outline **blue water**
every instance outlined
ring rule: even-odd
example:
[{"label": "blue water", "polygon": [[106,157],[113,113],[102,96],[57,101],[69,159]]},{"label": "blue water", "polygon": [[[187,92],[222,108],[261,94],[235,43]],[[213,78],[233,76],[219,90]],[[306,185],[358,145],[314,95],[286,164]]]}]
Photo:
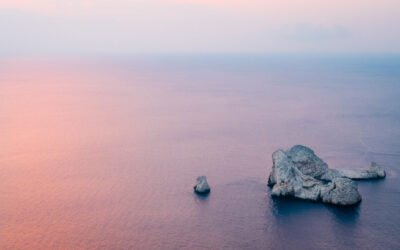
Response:
[{"label": "blue water", "polygon": [[[400,249],[400,185],[398,180],[400,161],[400,57],[391,55],[324,56],[286,55],[254,56],[249,55],[179,56],[160,56],[113,58],[0,58],[0,249]],[[388,177],[383,180],[358,182],[363,201],[356,207],[342,208],[295,200],[272,199],[266,183],[272,165],[271,156],[276,149],[289,147],[301,143],[310,147],[333,168],[366,168],[372,160],[386,167]],[[206,197],[195,196],[192,189],[197,175],[206,175],[212,188],[211,194]]]}]

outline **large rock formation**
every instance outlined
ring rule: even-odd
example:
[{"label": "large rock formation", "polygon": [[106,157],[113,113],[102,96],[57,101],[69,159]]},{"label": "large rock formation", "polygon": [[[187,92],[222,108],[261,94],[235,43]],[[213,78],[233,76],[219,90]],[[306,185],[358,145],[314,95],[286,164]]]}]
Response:
[{"label": "large rock formation", "polygon": [[374,162],[369,169],[360,171],[340,170],[330,169],[326,163],[316,155],[310,148],[301,145],[297,145],[286,151],[282,150],[278,150],[272,154],[273,162],[273,166],[269,178],[268,183],[272,188],[272,196],[292,196],[297,198],[315,201],[320,201],[337,205],[351,205],[356,204],[361,201],[361,197],[358,191],[356,183],[349,179],[361,179],[382,178],[386,175],[384,169]]},{"label": "large rock formation", "polygon": [[197,183],[194,187],[194,191],[199,194],[206,194],[210,192],[210,187],[207,181],[206,176],[200,176],[196,178]]}]

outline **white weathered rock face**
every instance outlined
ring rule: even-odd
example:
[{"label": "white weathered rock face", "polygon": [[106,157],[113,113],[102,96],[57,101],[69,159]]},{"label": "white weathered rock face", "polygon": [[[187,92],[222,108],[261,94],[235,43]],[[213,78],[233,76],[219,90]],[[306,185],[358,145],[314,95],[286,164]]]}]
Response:
[{"label": "white weathered rock face", "polygon": [[312,200],[316,202],[319,198],[321,186],[324,184],[310,176],[305,175],[295,166],[284,150],[279,150],[273,153],[273,162],[274,166],[272,170],[271,174],[269,178],[269,185],[272,186],[272,196],[293,196],[298,198]]},{"label": "white weathered rock face", "polygon": [[336,178],[331,182],[329,183],[327,188],[321,194],[322,202],[327,203],[338,205],[352,205],[357,203],[361,201],[361,196],[358,191],[357,184],[353,181],[347,178]]},{"label": "white weathered rock face", "polygon": [[310,148],[301,145],[297,145],[286,151],[280,149],[273,153],[273,165],[271,173],[269,177],[268,183],[272,188],[272,196],[292,196],[297,198],[315,201],[321,201],[327,203],[338,205],[352,205],[361,201],[361,196],[358,191],[356,183],[348,178],[360,179],[381,178],[385,177],[385,170],[374,162],[369,169],[360,171],[352,171],[329,169],[328,165],[313,152]]},{"label": "white weathered rock face", "polygon": [[206,176],[200,176],[196,178],[197,183],[194,187],[194,191],[201,194],[205,194],[210,192],[210,187],[207,181]]}]

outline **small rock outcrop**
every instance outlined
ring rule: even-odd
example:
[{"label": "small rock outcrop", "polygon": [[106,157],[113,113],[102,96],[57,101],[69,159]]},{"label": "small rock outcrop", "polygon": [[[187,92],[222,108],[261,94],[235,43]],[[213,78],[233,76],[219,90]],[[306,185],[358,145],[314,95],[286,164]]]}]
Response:
[{"label": "small rock outcrop", "polygon": [[210,191],[210,187],[207,181],[207,180],[206,176],[200,176],[196,178],[197,183],[194,187],[194,191],[199,194],[208,194]]},{"label": "small rock outcrop", "polygon": [[374,179],[385,178],[386,174],[382,166],[381,166],[374,162],[372,162],[369,168],[369,169],[357,171],[353,170],[341,170],[339,171],[340,175],[341,175],[348,178],[356,180],[369,179]]},{"label": "small rock outcrop", "polygon": [[301,145],[297,145],[286,151],[282,150],[275,151],[272,156],[273,162],[273,166],[268,181],[268,185],[272,187],[272,196],[290,196],[302,199],[314,201],[319,201],[336,205],[353,205],[361,202],[361,196],[358,191],[357,184],[350,179],[364,179],[381,178],[385,177],[385,172],[382,167],[372,162],[370,169],[358,171],[350,170],[338,170],[332,169],[309,148]]}]

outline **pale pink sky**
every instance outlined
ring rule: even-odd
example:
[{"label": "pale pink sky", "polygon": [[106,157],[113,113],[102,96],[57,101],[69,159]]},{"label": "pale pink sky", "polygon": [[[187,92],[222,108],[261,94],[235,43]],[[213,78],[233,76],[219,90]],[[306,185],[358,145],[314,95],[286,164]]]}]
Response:
[{"label": "pale pink sky", "polygon": [[229,0],[102,0],[94,1],[86,0],[82,1],[74,0],[65,1],[55,0],[0,0],[0,27],[3,33],[0,43],[0,54],[16,54],[79,53],[131,53],[182,52],[186,53],[221,52],[245,53],[252,52],[345,52],[400,53],[400,0],[338,0],[334,1],[324,0]]}]

